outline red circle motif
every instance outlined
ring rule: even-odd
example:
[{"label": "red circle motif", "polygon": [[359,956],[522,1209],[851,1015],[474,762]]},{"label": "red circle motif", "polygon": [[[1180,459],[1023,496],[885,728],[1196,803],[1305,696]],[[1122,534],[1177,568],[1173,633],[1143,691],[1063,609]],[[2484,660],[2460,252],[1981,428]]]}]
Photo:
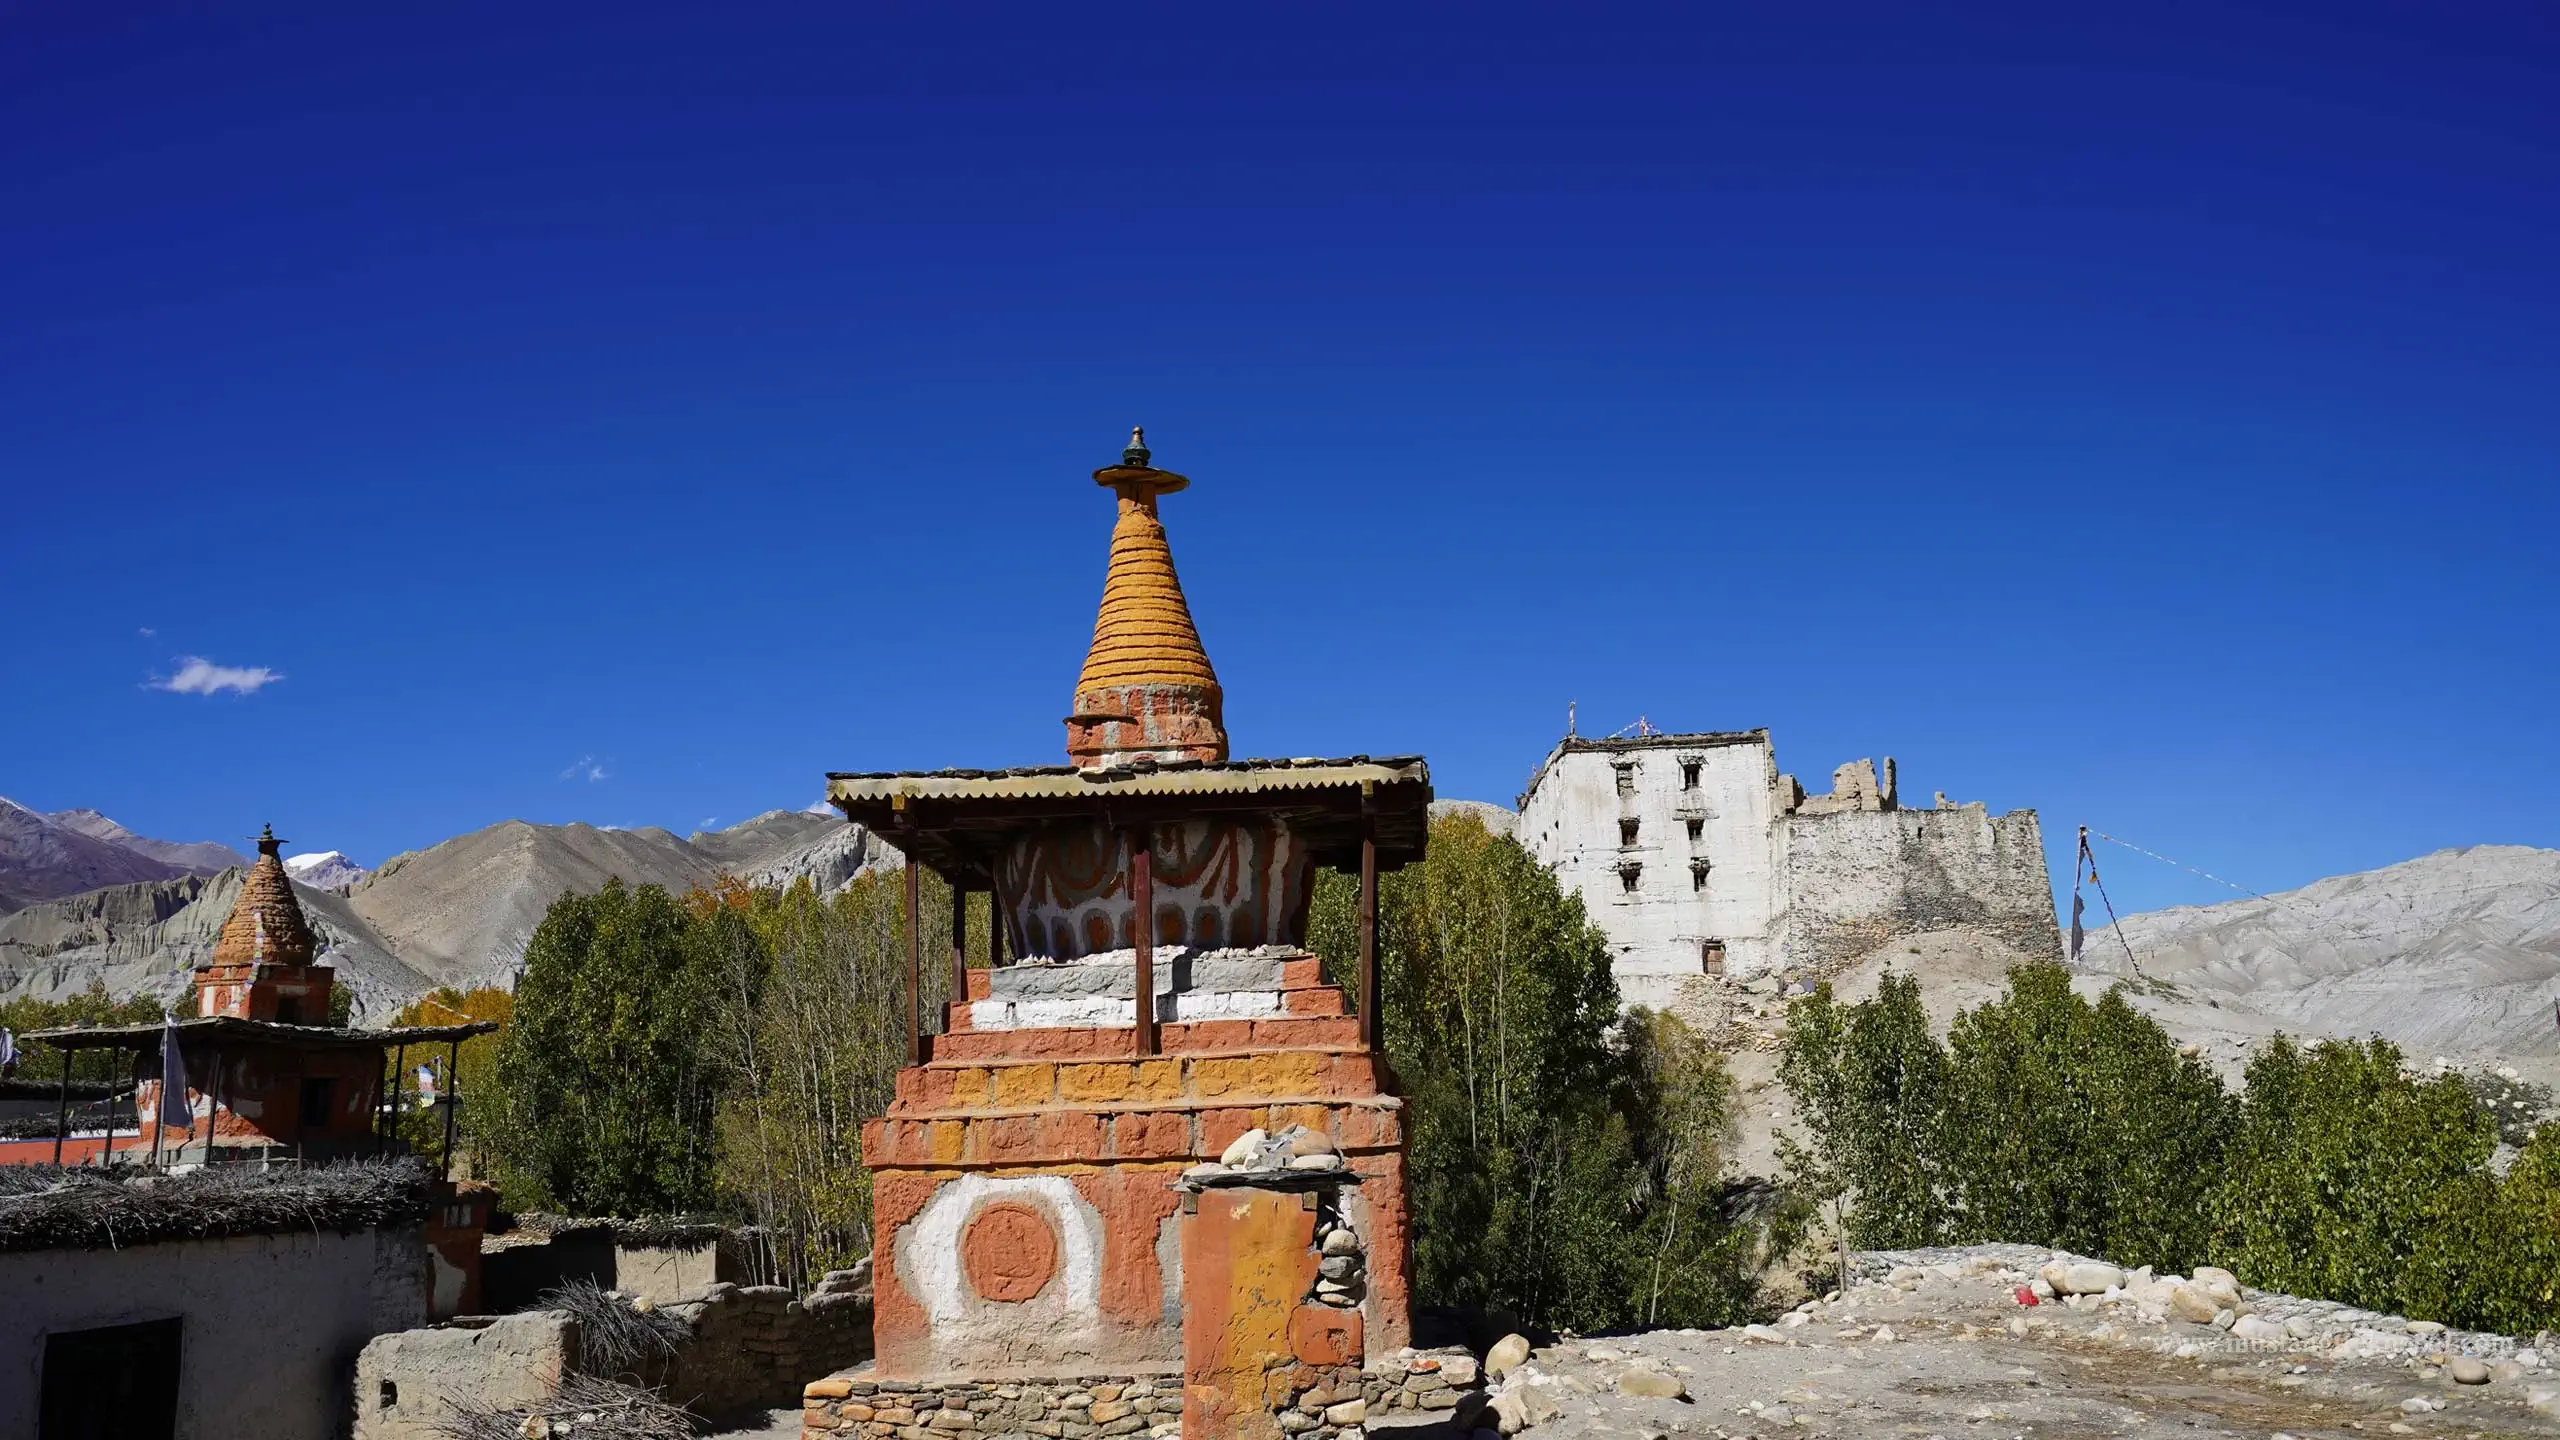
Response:
[{"label": "red circle motif", "polygon": [[1018,1202],[1000,1201],[984,1205],[965,1227],[960,1246],[963,1267],[973,1290],[985,1299],[1006,1304],[1031,1300],[1045,1288],[1058,1269],[1058,1240],[1047,1218],[1033,1207]]}]

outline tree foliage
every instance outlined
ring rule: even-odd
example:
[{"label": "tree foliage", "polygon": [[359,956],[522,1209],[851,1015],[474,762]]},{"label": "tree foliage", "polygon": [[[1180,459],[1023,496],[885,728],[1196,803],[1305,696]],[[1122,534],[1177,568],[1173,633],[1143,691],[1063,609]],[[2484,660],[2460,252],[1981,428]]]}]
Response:
[{"label": "tree foliage", "polygon": [[[1727,1094],[1719,1060],[1667,1017],[1635,1016],[1622,1028],[1606,938],[1522,847],[1461,814],[1434,823],[1426,861],[1381,878],[1379,950],[1387,1056],[1407,1101],[1417,1300],[1510,1311],[1535,1322],[1587,1329],[1644,1322],[1703,1324],[1735,1314],[1753,1291],[1737,1259],[1744,1247],[1718,1213],[1718,1151]],[[1356,885],[1348,876],[1321,876],[1310,920],[1310,944],[1347,988],[1356,990]]]},{"label": "tree foliage", "polygon": [[[871,1248],[870,1176],[859,1155],[861,1126],[884,1112],[894,1093],[895,1074],[908,1060],[903,873],[862,874],[835,896],[822,899],[804,879],[785,891],[728,885],[694,900],[737,918],[724,950],[718,1043],[728,1057],[732,1083],[718,1116],[723,1188],[774,1236],[782,1278],[798,1285],[859,1258]],[[920,1007],[930,1028],[949,997],[949,889],[928,870],[920,878]],[[969,929],[974,964],[985,964],[988,906],[975,896]]]},{"label": "tree foliage", "polygon": [[1791,1010],[1781,1070],[1813,1141],[1789,1157],[1793,1179],[1810,1194],[1845,1202],[1848,1239],[1864,1248],[2007,1240],[2174,1269],[2220,1262],[2251,1284],[2454,1324],[2519,1332],[2560,1322],[2560,1127],[2542,1126],[2503,1180],[2489,1166],[2500,1120],[2460,1076],[2414,1077],[2389,1043],[2324,1041],[2305,1050],[2282,1036],[2258,1052],[2236,1097],[2114,988],[2093,1003],[2073,993],[2059,965],[2018,967],[2003,998],[1957,1016],[1945,1043],[1933,1037],[1915,980],[1887,974],[1875,999],[1843,1007],[1825,985]]},{"label": "tree foliage", "polygon": [[[111,997],[100,982],[93,979],[85,992],[57,1000],[21,995],[0,1003],[0,1026],[15,1034],[20,1054],[15,1074],[22,1079],[57,1079],[61,1074],[61,1051],[23,1037],[30,1031],[79,1025],[119,1025],[145,1023],[162,1019],[165,1002],[156,996],[138,995],[119,1000]],[[73,1079],[124,1083],[133,1080],[131,1052],[105,1049],[74,1050],[71,1071]]]},{"label": "tree foliage", "polygon": [[695,924],[679,900],[653,884],[631,889],[613,880],[594,895],[566,894],[553,903],[528,944],[510,1025],[498,1050],[491,1136],[510,1201],[582,1214],[637,1215],[704,1208],[716,1198],[712,1116],[728,1075],[717,1047],[708,1043],[719,986],[717,928]]},{"label": "tree foliage", "polygon": [[504,1112],[497,1092],[497,1062],[506,1027],[514,1012],[514,993],[488,985],[464,991],[447,986],[420,997],[398,1010],[390,1022],[394,1027],[451,1025],[475,1021],[496,1021],[500,1030],[462,1040],[458,1046],[395,1047],[385,1053],[382,1095],[400,1097],[395,1132],[416,1154],[437,1154],[443,1149],[445,1121],[441,1105],[426,1103],[417,1071],[432,1067],[441,1077],[439,1098],[456,1099],[457,1175],[483,1178],[493,1171],[498,1117]]}]

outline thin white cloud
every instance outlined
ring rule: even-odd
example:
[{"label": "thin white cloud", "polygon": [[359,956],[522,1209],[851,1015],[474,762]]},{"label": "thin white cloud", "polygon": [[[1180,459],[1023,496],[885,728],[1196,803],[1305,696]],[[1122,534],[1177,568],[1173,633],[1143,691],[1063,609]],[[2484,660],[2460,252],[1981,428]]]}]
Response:
[{"label": "thin white cloud", "polygon": [[177,674],[167,677],[154,676],[147,683],[150,688],[177,694],[213,695],[223,693],[249,694],[286,677],[266,666],[225,666],[202,657],[180,657]]},{"label": "thin white cloud", "polygon": [[715,816],[704,816],[698,823],[697,828],[707,830],[714,825],[719,817]]},{"label": "thin white cloud", "polygon": [[154,627],[139,627],[138,633],[141,637],[150,638],[156,637],[158,633]]},{"label": "thin white cloud", "polygon": [[609,772],[593,755],[582,757],[561,772],[559,778],[565,781],[582,779],[589,782],[598,782],[609,778]]}]

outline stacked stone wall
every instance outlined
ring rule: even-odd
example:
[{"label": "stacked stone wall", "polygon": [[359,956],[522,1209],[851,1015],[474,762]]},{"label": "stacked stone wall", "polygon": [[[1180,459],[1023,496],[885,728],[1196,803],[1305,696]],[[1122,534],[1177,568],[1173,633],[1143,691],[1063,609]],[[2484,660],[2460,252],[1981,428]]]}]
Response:
[{"label": "stacked stone wall", "polygon": [[[883,1380],[853,1371],[806,1385],[803,1400],[804,1435],[866,1440],[953,1440],[956,1435],[990,1440],[1108,1440],[1144,1434],[1151,1440],[1168,1440],[1181,1432],[1182,1386],[1170,1373],[1062,1379],[939,1382]],[[1455,1350],[1401,1353],[1374,1365],[1311,1366],[1283,1357],[1271,1361],[1265,1391],[1279,1431],[1293,1440],[1359,1440],[1372,1421],[1394,1415],[1444,1415],[1462,1429],[1485,1404],[1482,1375],[1471,1355]]]},{"label": "stacked stone wall", "polygon": [[1787,905],[1777,923],[1786,967],[1795,974],[1831,974],[1902,937],[1963,928],[1992,936],[2030,957],[2060,959],[2061,947],[2037,814],[2025,809],[1994,817],[1979,803],[1928,810],[1845,811],[1788,817],[1785,823]]},{"label": "stacked stone wall", "polygon": [[673,1359],[663,1390],[670,1398],[709,1418],[753,1407],[790,1405],[810,1374],[824,1374],[867,1359],[871,1350],[871,1306],[869,1294],[815,1292],[802,1299],[780,1286],[740,1286],[724,1282],[712,1285],[700,1298],[663,1307],[692,1326],[694,1334]]}]

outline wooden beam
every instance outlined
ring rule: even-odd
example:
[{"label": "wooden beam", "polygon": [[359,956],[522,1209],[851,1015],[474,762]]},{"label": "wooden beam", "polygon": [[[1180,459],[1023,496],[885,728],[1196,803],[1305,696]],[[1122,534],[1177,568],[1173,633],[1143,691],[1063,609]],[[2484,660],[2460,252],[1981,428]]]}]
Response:
[{"label": "wooden beam", "polygon": [[920,912],[920,880],[921,860],[910,850],[904,869],[904,915],[907,943],[907,1026],[910,1042],[909,1053],[910,1065],[922,1065],[925,1059],[925,1045],[921,1027],[920,994],[921,957]]},{"label": "wooden beam", "polygon": [[1151,838],[1144,826],[1125,830],[1130,856],[1131,894],[1133,909],[1132,937],[1135,950],[1135,1010],[1137,1054],[1152,1057],[1160,1048],[1154,1002],[1153,971],[1153,914]]},{"label": "wooden beam", "polygon": [[1358,902],[1359,1002],[1362,1041],[1374,1055],[1383,1051],[1382,992],[1376,954],[1378,903],[1378,888],[1375,838],[1365,822],[1361,842],[1360,885]]}]

